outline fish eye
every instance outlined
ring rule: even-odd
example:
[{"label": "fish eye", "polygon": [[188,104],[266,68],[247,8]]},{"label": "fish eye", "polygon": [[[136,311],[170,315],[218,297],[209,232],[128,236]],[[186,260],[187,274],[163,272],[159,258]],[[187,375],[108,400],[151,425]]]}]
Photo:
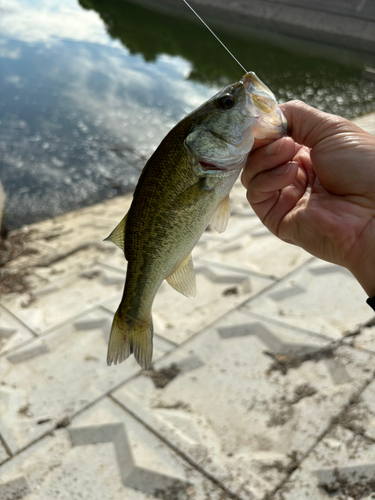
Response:
[{"label": "fish eye", "polygon": [[226,94],[219,98],[218,103],[219,107],[223,109],[230,109],[235,105],[236,101],[234,96],[230,94]]}]

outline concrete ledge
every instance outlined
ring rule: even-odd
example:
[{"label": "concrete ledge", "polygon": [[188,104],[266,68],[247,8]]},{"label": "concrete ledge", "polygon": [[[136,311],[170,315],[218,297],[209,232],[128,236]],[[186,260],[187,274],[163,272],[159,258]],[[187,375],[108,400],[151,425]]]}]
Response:
[{"label": "concrete ledge", "polygon": [[[230,30],[243,31],[251,27],[297,37],[331,44],[351,49],[375,54],[375,15],[367,18],[359,17],[355,8],[352,15],[343,13],[345,9],[340,9],[340,2],[336,2],[335,8],[338,12],[328,12],[324,10],[318,10],[319,6],[312,7],[281,4],[271,0],[250,0],[246,1],[226,0],[191,0],[191,5],[206,19],[214,20]],[[183,3],[172,0],[159,0],[155,3],[151,0],[130,0],[136,3],[146,5],[151,8],[172,11],[179,15],[186,13],[187,8]]]}]

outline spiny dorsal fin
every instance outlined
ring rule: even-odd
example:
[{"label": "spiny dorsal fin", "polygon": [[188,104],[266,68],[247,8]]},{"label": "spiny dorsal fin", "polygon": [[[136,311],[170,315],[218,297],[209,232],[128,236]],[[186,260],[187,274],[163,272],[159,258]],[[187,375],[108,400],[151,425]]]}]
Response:
[{"label": "spiny dorsal fin", "polygon": [[116,227],[107,238],[104,239],[104,241],[110,241],[120,248],[124,252],[125,232],[126,222],[128,214],[126,214],[119,224]]},{"label": "spiny dorsal fin", "polygon": [[219,233],[225,232],[230,215],[230,200],[228,195],[218,206],[216,209],[210,222],[210,225]]},{"label": "spiny dorsal fin", "polygon": [[191,253],[179,266],[173,273],[166,278],[167,282],[176,290],[186,296],[190,298],[195,297],[196,293],[196,281],[193,263]]}]

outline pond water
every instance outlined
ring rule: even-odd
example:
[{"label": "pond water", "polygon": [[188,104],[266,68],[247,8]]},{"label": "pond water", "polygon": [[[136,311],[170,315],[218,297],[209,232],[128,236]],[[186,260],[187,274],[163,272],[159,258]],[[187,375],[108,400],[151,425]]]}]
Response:
[{"label": "pond water", "polygon": [[[146,160],[167,132],[179,120],[224,85],[241,78],[242,71],[204,27],[188,16],[183,18],[156,11],[122,0],[1,0],[0,19],[0,178],[7,194],[6,217],[10,228],[46,218],[132,190]],[[217,33],[246,68],[255,71],[281,101],[297,98],[324,110],[352,118],[375,110],[375,84],[361,79],[365,64],[374,64],[373,56],[355,53],[254,31],[236,36],[211,23]]]}]

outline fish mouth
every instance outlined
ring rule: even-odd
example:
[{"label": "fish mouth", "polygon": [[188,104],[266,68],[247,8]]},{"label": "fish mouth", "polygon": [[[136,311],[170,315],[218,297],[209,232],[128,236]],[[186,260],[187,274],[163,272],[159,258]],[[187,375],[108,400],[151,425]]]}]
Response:
[{"label": "fish mouth", "polygon": [[219,159],[213,158],[198,158],[198,162],[202,169],[206,172],[224,172],[228,173],[237,170],[237,171],[241,170],[244,166],[248,157],[248,153],[237,156],[233,156],[229,158],[223,158]]},{"label": "fish mouth", "polygon": [[277,102],[275,97],[271,90],[258,78],[254,72],[248,72],[241,80],[241,81],[245,89],[245,91],[249,93],[253,102],[258,109],[264,113],[272,113],[276,110],[277,106]]},{"label": "fish mouth", "polygon": [[272,92],[253,72],[249,72],[241,79],[241,83],[243,84],[248,101],[249,108],[258,120],[258,124],[254,132],[254,139],[260,139],[267,138],[272,139],[276,139],[289,134],[290,130],[286,119],[277,104],[276,98]]},{"label": "fish mouth", "polygon": [[224,168],[221,168],[216,165],[200,160],[199,163],[203,170],[206,171],[225,171],[228,169]]}]

